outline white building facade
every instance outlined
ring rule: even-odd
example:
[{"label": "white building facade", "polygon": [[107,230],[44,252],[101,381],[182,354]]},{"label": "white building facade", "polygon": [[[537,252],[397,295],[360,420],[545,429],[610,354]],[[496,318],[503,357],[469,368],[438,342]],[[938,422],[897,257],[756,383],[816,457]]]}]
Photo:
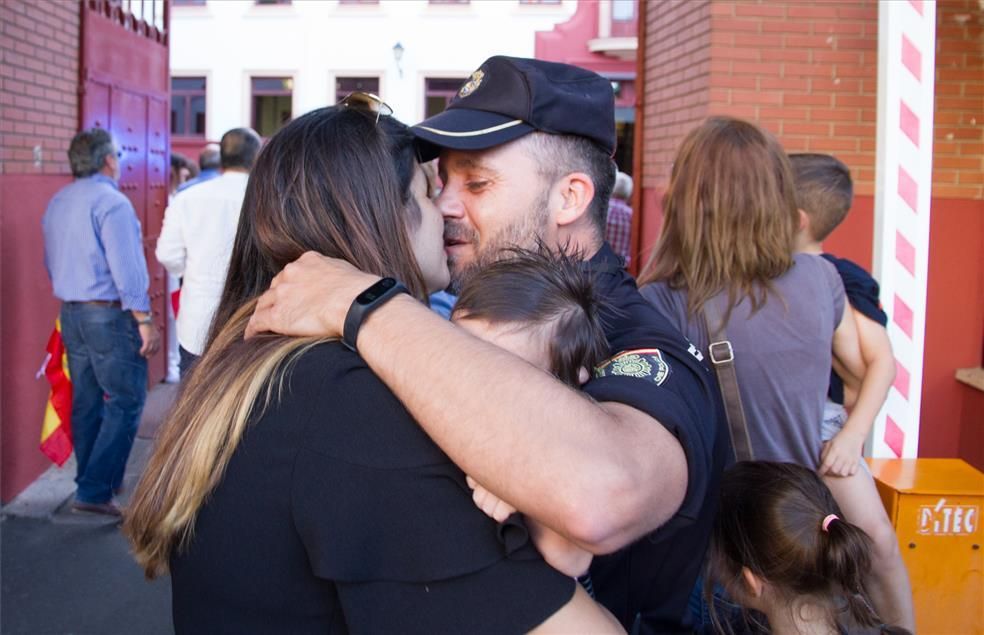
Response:
[{"label": "white building facade", "polygon": [[216,140],[228,129],[248,125],[269,136],[285,121],[319,107],[336,103],[340,96],[357,89],[377,93],[393,108],[396,118],[411,124],[443,109],[447,100],[484,59],[494,54],[533,57],[536,31],[550,31],[556,24],[568,20],[577,8],[577,0],[378,0],[173,0],[171,15],[172,146],[191,155],[206,140]]}]

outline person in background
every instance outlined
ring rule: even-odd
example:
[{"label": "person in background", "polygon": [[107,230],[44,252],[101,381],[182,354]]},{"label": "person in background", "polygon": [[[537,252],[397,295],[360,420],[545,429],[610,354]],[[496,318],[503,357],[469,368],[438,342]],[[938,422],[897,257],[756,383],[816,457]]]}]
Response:
[{"label": "person in background", "polygon": [[143,249],[141,226],[131,202],[119,189],[120,157],[112,136],[104,129],[95,128],[78,133],[72,140],[67,154],[75,181],[57,192],[50,202],[42,219],[45,264],[55,295],[62,303],[60,314],[62,337],[66,348],[73,392],[71,417],[73,442],[77,465],[74,510],[118,517],[121,513],[112,498],[121,490],[126,463],[130,454],[145,401],[147,389],[147,361],[159,348],[160,336],[151,314],[148,271]]},{"label": "person in background", "polygon": [[180,357],[180,373],[183,377],[204,350],[206,337],[221,296],[250,171],[261,146],[260,137],[250,128],[237,128],[224,133],[220,143],[221,176],[177,194],[167,209],[155,252],[158,261],[174,276],[182,278],[181,303],[177,318],[177,335]]},{"label": "person in background", "polygon": [[[720,508],[715,524],[708,561],[705,594],[712,606],[711,619],[719,633],[729,633],[733,628],[721,620],[712,591],[712,584],[720,584],[732,599],[744,607],[763,613],[768,622],[766,631],[782,635],[837,635],[869,629],[900,635],[909,632],[901,628],[886,626],[871,606],[866,580],[873,564],[871,540],[863,530],[845,519],[834,498],[814,471],[792,463],[744,461],[726,470],[721,487]],[[747,615],[757,632],[765,626]]]},{"label": "person in background", "polygon": [[633,181],[631,176],[620,171],[616,175],[615,183],[609,204],[606,223],[606,239],[616,253],[624,259],[625,266],[628,266],[631,260],[631,225],[633,212],[630,203],[633,186]]},{"label": "person in background", "polygon": [[845,302],[843,285],[832,264],[817,256],[793,252],[798,222],[793,175],[785,152],[773,137],[752,123],[729,117],[712,117],[688,133],[678,151],[664,199],[664,221],[660,240],[640,279],[641,294],[707,352],[712,334],[722,329],[732,346],[736,373],[752,451],[756,459],[794,462],[818,470],[822,448],[820,427],[833,355],[852,377],[862,376],[863,370],[854,318]]},{"label": "person in background", "polygon": [[183,154],[172,152],[170,158],[169,201],[176,194],[178,187],[192,177],[191,164],[187,158]]},{"label": "person in background", "polygon": [[[166,378],[167,383],[176,383],[180,377],[180,354],[176,330],[176,319],[174,303],[174,299],[179,297],[180,291],[180,278],[170,273],[166,274],[166,283],[169,300],[166,319],[167,325],[166,353],[168,362]],[[182,185],[195,176],[191,172],[192,164],[183,154],[172,152],[170,156],[170,170],[168,204],[172,201]]]},{"label": "person in background", "polygon": [[[819,471],[849,520],[863,529],[874,543],[868,586],[877,610],[891,622],[910,629],[915,628],[911,586],[893,526],[885,511],[871,475],[862,457],[864,443],[895,379],[896,364],[886,328],[887,317],[880,304],[878,284],[870,274],[854,262],[824,253],[821,244],[846,217],[852,204],[853,188],[849,168],[831,155],[803,153],[789,155],[795,178],[797,204],[800,216],[800,227],[797,237],[797,251],[821,256],[834,265],[843,283],[849,307],[857,324],[860,349],[866,369],[858,384],[846,392],[843,379],[832,369],[821,429],[823,446]],[[856,396],[849,414],[845,407],[846,393]]]},{"label": "person in background", "polygon": [[833,355],[852,376],[861,376],[863,369],[853,317],[845,305],[843,285],[832,264],[817,256],[793,253],[799,219],[792,174],[786,154],[773,136],[751,123],[730,117],[711,117],[692,130],[680,143],[663,200],[664,221],[659,242],[639,281],[641,294],[683,331],[711,361],[727,356],[708,354],[711,342],[730,342],[739,398],[727,398],[734,409],[743,412],[747,425],[747,444],[742,433],[734,434],[736,456],[795,463],[818,470],[822,448],[820,427]]},{"label": "person in background", "polygon": [[210,143],[201,151],[198,158],[199,174],[189,179],[178,186],[176,191],[180,192],[193,186],[217,178],[221,173],[221,153],[220,144]]},{"label": "person in background", "polygon": [[[168,303],[168,316],[167,343],[168,365],[167,382],[172,383],[179,382],[181,359],[177,333],[175,307],[179,302],[181,282],[180,278],[169,272],[167,276],[168,296],[174,300]],[[172,194],[169,201],[173,199],[175,194],[195,185],[217,178],[220,174],[221,162],[220,145],[213,143],[206,145],[199,155],[198,163],[200,170],[199,174],[180,184]]]}]

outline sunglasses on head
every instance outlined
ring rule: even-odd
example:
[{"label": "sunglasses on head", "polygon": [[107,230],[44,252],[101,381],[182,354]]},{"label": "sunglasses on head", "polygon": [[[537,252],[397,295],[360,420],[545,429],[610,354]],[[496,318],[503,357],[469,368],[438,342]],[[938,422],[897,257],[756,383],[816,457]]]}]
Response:
[{"label": "sunglasses on head", "polygon": [[380,116],[393,116],[393,109],[378,96],[369,92],[356,91],[348,95],[339,101],[337,105],[365,110],[376,114],[375,123],[378,123]]}]

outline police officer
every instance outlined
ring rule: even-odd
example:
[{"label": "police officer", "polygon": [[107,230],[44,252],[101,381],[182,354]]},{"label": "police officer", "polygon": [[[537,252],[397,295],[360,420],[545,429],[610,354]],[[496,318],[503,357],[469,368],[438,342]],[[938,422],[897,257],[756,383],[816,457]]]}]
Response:
[{"label": "police officer", "polygon": [[344,336],[411,412],[425,431],[464,471],[518,509],[598,555],[590,569],[598,599],[633,633],[689,631],[687,604],[708,543],[719,479],[729,450],[714,381],[685,338],[639,295],[633,279],[604,240],[605,216],[614,178],[614,98],[609,82],[593,72],[563,64],[498,56],[489,59],[469,77],[446,111],[413,127],[423,155],[439,153],[443,189],[436,201],[445,218],[445,251],[456,281],[517,245],[530,246],[539,241],[583,256],[606,300],[615,307],[603,319],[612,354],[579,393],[500,349],[467,335],[404,294],[361,293],[380,281],[344,262],[309,253],[287,267],[260,300],[247,334],[268,330],[293,335]]}]

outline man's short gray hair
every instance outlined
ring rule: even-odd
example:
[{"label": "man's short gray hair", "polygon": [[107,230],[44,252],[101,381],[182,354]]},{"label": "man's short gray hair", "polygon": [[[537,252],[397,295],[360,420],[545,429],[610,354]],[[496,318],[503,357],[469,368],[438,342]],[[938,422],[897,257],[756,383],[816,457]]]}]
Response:
[{"label": "man's short gray hair", "polygon": [[93,128],[79,132],[73,137],[68,152],[68,156],[73,176],[77,178],[89,177],[97,173],[104,167],[106,157],[116,152],[112,135],[106,130],[99,128]]},{"label": "man's short gray hair", "polygon": [[201,152],[198,159],[199,167],[202,170],[210,169],[217,170],[221,167],[221,156],[219,144],[209,143]]},{"label": "man's short gray hair", "polygon": [[591,178],[595,188],[595,193],[589,207],[588,212],[599,236],[604,236],[609,202],[615,180],[616,166],[609,154],[597,144],[585,137],[534,132],[523,138],[532,157],[538,164],[539,171],[547,180],[554,181],[572,172],[583,172]]},{"label": "man's short gray hair", "polygon": [[620,171],[618,171],[616,176],[614,188],[613,187],[612,197],[627,201],[628,201],[632,194],[633,186],[633,182],[632,177],[625,173]]}]

